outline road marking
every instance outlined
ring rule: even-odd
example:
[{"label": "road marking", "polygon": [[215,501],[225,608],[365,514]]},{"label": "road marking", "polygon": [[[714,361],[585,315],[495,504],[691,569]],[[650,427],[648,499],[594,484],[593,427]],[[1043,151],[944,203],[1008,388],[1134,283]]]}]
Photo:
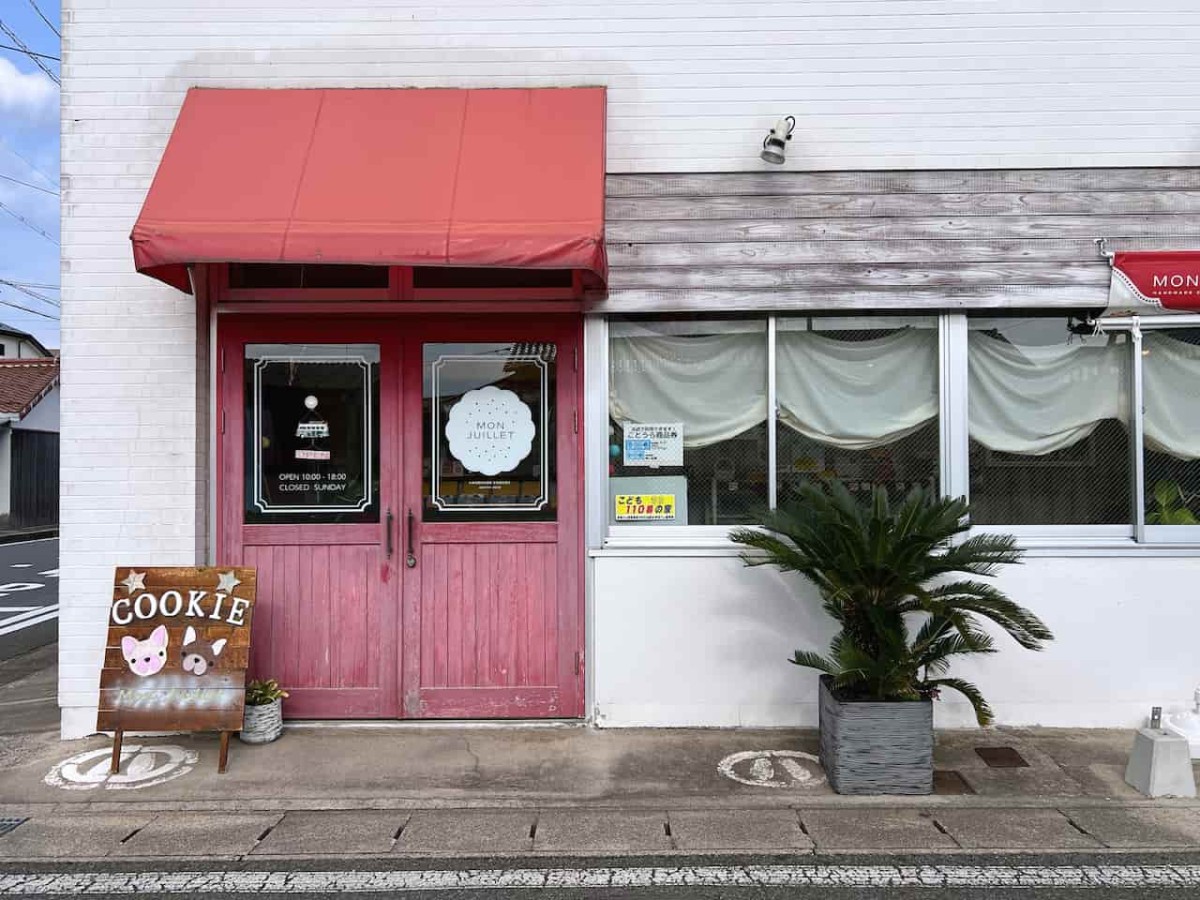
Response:
[{"label": "road marking", "polygon": [[27,563],[19,563],[17,564],[11,564],[10,567],[13,568],[31,568],[33,564]]},{"label": "road marking", "polygon": [[22,630],[57,618],[59,613],[59,604],[39,608],[35,610],[0,620],[0,636]]},{"label": "road marking", "polygon": [[106,790],[137,789],[164,783],[185,775],[193,770],[199,759],[197,752],[175,745],[132,745],[122,747],[120,771],[117,775],[109,775],[111,752],[108,748],[84,752],[68,758],[54,766],[43,779],[46,784],[69,790],[94,790],[103,786]]},{"label": "road marking", "polygon": [[1147,887],[1200,887],[1200,866],[1178,865],[980,866],[942,865],[887,866],[777,866],[636,867],[403,871],[42,872],[0,874],[0,895],[62,894],[321,893],[368,893],[449,890],[549,890],[680,887],[771,888],[1045,888],[1101,889]]},{"label": "road marking", "polygon": [[45,577],[59,578],[59,569],[57,568],[52,569],[40,572],[38,574]]},{"label": "road marking", "polygon": [[755,787],[782,788],[813,788],[824,784],[826,779],[818,758],[811,754],[787,750],[765,750],[734,753],[724,758],[718,765],[718,771],[726,777],[743,784]]},{"label": "road marking", "polygon": [[35,606],[0,606],[0,612],[25,612],[38,609],[42,609],[45,607]]}]

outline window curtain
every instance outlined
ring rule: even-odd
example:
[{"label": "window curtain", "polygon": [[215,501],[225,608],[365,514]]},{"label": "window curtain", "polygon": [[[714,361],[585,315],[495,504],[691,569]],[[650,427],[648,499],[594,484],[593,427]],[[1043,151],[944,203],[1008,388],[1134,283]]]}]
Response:
[{"label": "window curtain", "polygon": [[1143,334],[1143,388],[1145,441],[1150,449],[1184,460],[1200,459],[1200,346],[1173,339],[1160,331]]},{"label": "window curtain", "polygon": [[[777,347],[777,391],[782,423],[822,444],[849,449],[867,449],[889,444],[918,430],[937,415],[938,334],[930,329],[906,329],[885,337],[863,341],[839,341],[814,332],[780,332]],[[1128,422],[1129,352],[1128,344],[1075,343],[1051,346],[1018,346],[977,331],[969,335],[969,428],[971,437],[992,451],[1039,456],[1068,447],[1087,437],[1106,418]],[[613,338],[611,349],[610,415],[619,422],[683,422],[685,448],[703,447],[732,437],[766,420],[766,337],[760,333],[684,337],[668,336]],[[1149,447],[1182,459],[1200,459],[1200,348],[1153,332],[1144,336],[1145,433]]]},{"label": "window curtain", "polygon": [[613,337],[610,347],[610,416],[619,423],[684,423],[684,448],[699,448],[727,440],[766,420],[767,410],[767,356],[765,332],[698,336]]},{"label": "window curtain", "polygon": [[860,341],[837,340],[812,331],[782,332],[777,337],[777,391],[781,422],[799,433],[822,444],[852,450],[864,450],[888,445],[917,431],[938,415],[938,333],[930,329],[907,329],[879,338]]}]

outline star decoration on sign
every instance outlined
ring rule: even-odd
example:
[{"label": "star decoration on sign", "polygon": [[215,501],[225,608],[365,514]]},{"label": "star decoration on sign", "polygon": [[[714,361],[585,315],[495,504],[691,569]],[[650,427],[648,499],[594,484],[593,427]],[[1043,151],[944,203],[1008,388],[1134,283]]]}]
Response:
[{"label": "star decoration on sign", "polygon": [[235,589],[241,582],[235,575],[233,571],[219,574],[219,583],[216,590],[220,593],[232,594]]},{"label": "star decoration on sign", "polygon": [[144,580],[147,573],[139,573],[131,569],[126,578],[120,582],[126,589],[128,594],[132,595],[133,591],[144,591],[145,587]]}]

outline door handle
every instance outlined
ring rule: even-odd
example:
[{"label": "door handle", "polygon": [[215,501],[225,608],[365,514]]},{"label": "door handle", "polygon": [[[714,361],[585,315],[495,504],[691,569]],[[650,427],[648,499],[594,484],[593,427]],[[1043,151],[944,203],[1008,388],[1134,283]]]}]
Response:
[{"label": "door handle", "polygon": [[406,564],[408,568],[415,568],[417,564],[417,560],[414,553],[413,535],[414,529],[414,514],[410,507],[407,513],[407,551]]},{"label": "door handle", "polygon": [[390,507],[386,514],[386,526],[385,530],[386,536],[386,557],[390,559],[393,554],[393,524],[394,516]]}]

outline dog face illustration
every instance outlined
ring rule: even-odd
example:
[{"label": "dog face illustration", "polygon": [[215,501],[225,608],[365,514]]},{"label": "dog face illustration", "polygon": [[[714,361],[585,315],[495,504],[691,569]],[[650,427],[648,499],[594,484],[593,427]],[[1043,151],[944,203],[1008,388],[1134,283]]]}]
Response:
[{"label": "dog face illustration", "polygon": [[227,639],[222,638],[212,642],[201,641],[197,639],[197,634],[193,626],[188,626],[185,632],[183,644],[181,648],[182,668],[195,676],[202,676],[211,668],[216,666],[218,658],[226,646]]},{"label": "dog face illustration", "polygon": [[161,624],[153,631],[148,639],[140,641],[129,635],[123,637],[121,643],[122,652],[131,671],[142,677],[152,676],[162,670],[166,662],[168,635],[166,627]]}]

